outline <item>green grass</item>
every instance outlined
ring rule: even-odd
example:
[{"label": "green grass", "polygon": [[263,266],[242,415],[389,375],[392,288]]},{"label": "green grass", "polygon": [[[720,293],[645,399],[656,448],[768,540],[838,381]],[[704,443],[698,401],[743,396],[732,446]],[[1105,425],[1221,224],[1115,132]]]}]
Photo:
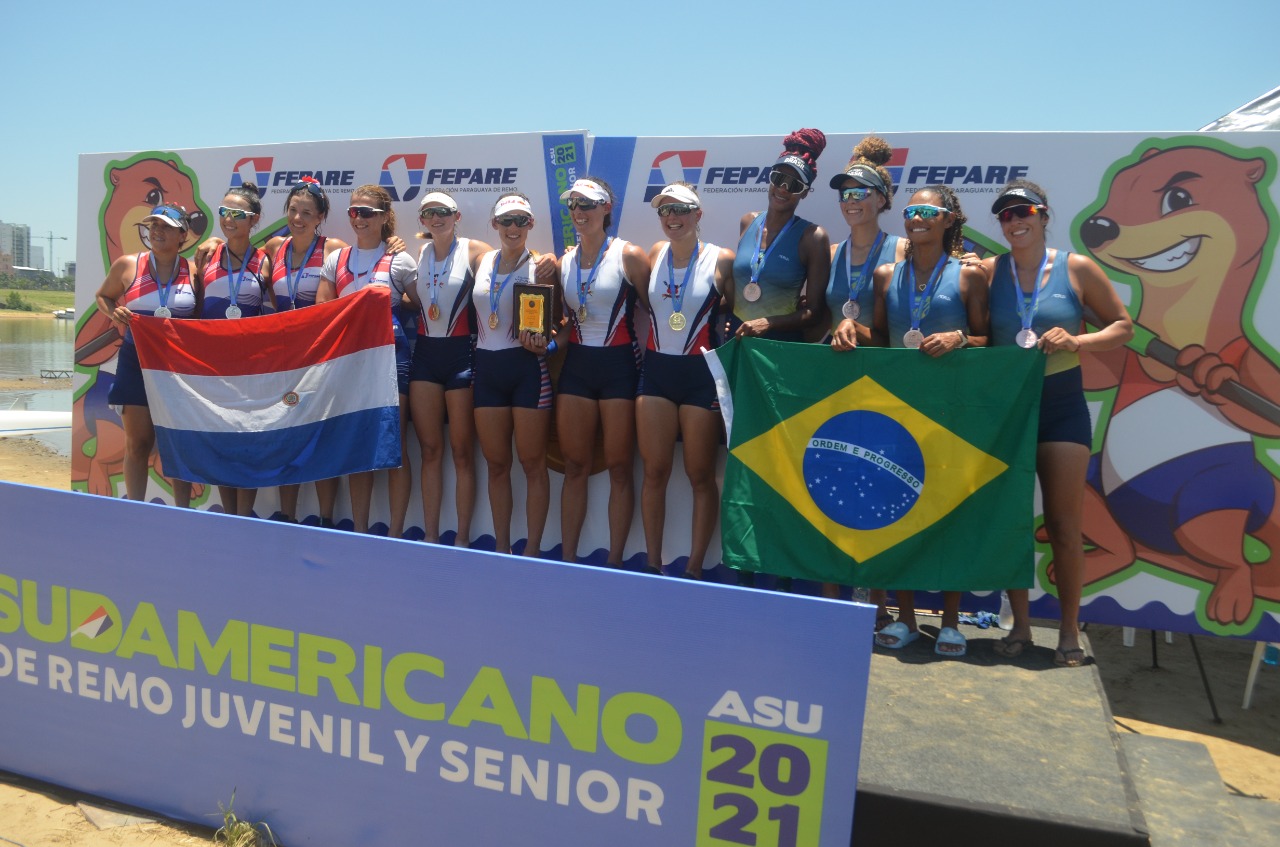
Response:
[{"label": "green grass", "polygon": [[[75,293],[71,291],[17,290],[18,295],[33,306],[34,312],[47,313],[57,309],[72,308],[75,304]],[[9,297],[11,289],[0,288],[0,305]],[[7,310],[0,309],[0,314]]]}]

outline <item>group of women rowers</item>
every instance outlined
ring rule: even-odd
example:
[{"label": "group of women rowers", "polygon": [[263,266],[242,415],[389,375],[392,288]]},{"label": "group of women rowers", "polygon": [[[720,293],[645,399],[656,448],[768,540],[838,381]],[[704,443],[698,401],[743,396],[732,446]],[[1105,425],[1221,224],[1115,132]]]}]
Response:
[{"label": "group of women rowers", "polygon": [[[518,462],[526,484],[524,556],[540,556],[550,500],[548,450],[553,420],[562,463],[561,558],[577,562],[593,465],[609,472],[607,564],[621,568],[634,508],[633,454],[642,457],[641,511],[649,571],[662,573],[667,490],[678,439],[692,493],[692,528],[683,576],[699,580],[719,513],[716,465],[723,434],[715,385],[702,354],[733,334],[796,342],[824,342],[843,352],[866,346],[913,347],[933,358],[997,343],[1039,349],[1047,353],[1037,463],[1062,615],[1055,661],[1071,667],[1083,663],[1077,624],[1083,569],[1081,510],[1092,432],[1079,367],[1079,351],[1119,347],[1133,335],[1129,316],[1103,272],[1088,258],[1047,247],[1050,208],[1045,190],[1024,179],[1009,183],[991,207],[1011,250],[984,260],[964,249],[961,202],[946,185],[916,190],[903,210],[905,237],[886,234],[879,221],[894,201],[887,142],[872,135],[858,144],[848,165],[830,180],[849,234],[835,245],[822,228],[796,215],[799,204],[813,190],[826,137],[814,129],[789,134],[769,176],[766,209],[743,216],[736,252],[699,240],[702,203],[694,184],[671,182],[652,201],[664,238],[647,249],[610,235],[615,195],[606,181],[588,175],[561,194],[578,239],[559,259],[530,251],[526,242],[537,221],[529,197],[514,191],[500,196],[489,214],[494,245],[460,235],[459,204],[445,191],[432,191],[419,204],[423,248],[415,264],[398,237],[391,197],[377,185],[358,187],[347,208],[355,245],[319,234],[330,202],[316,182],[300,182],[285,198],[289,234],[253,249],[249,234],[261,216],[261,201],[251,185],[228,191],[218,211],[225,239],[202,248],[191,263],[178,254],[190,224],[180,208],[160,205],[144,221],[150,250],[115,261],[96,299],[125,337],[110,402],[124,408],[127,496],[142,498],[154,435],[128,326],[133,314],[230,319],[309,306],[377,284],[392,288],[403,435],[412,427],[422,451],[421,484],[425,541],[440,542],[446,428],[456,484],[454,545],[469,546],[476,494],[475,442],[484,456],[496,550],[512,552],[512,466]],[[519,331],[513,288],[529,281],[560,286],[563,318],[551,334]],[[878,590],[877,644],[895,650],[919,638],[912,593],[898,590],[896,620]],[[412,484],[407,465],[388,474],[389,536],[402,535]],[[1016,624],[995,651],[1014,658],[1031,644],[1027,591],[1010,591]],[[958,629],[959,593],[946,593],[936,653],[962,657],[967,647]],[[354,530],[368,531],[372,473],[349,478]],[[316,483],[322,525],[332,526],[338,480]],[[222,490],[225,511],[250,515],[254,491]],[[299,490],[281,489],[281,516],[295,519]],[[554,393],[547,357],[558,347],[566,347]],[[178,504],[190,502],[190,484],[173,481]],[[1085,331],[1084,311],[1097,330]]]}]

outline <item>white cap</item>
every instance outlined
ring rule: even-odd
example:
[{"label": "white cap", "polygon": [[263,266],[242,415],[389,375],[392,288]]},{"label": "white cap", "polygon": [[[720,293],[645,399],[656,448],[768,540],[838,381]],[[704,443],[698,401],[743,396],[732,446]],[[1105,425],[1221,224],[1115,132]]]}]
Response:
[{"label": "white cap", "polygon": [[420,211],[431,203],[437,203],[455,212],[458,211],[457,203],[447,194],[440,192],[433,192],[426,195],[420,203]]},{"label": "white cap", "polygon": [[693,190],[686,186],[678,184],[670,184],[663,188],[661,192],[651,200],[651,206],[655,208],[667,202],[681,203],[700,207],[699,199]]},{"label": "white cap", "polygon": [[597,182],[587,179],[577,179],[570,188],[562,193],[559,198],[561,202],[566,202],[572,194],[577,194],[587,199],[602,203],[611,203],[609,192]]},{"label": "white cap", "polygon": [[533,216],[533,211],[528,201],[522,197],[514,195],[510,195],[502,198],[495,204],[492,215],[495,219],[506,214],[517,212],[523,212]]}]

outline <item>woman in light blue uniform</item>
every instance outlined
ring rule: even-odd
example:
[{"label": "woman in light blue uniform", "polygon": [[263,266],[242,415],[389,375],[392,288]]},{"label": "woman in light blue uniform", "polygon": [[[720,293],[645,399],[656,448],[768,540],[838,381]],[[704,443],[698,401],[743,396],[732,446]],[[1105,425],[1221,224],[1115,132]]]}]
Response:
[{"label": "woman in light blue uniform", "polygon": [[854,322],[859,344],[869,344],[874,308],[875,294],[872,276],[876,267],[901,261],[906,251],[907,239],[885,233],[880,227],[879,216],[892,206],[893,187],[891,177],[883,166],[892,157],[892,148],[879,136],[868,136],[857,145],[845,170],[831,179],[830,186],[838,192],[840,211],[849,227],[849,238],[831,246],[831,265],[826,295],[826,323],[822,343],[829,343],[841,322],[847,319]]},{"label": "woman in light blue uniform", "polygon": [[[1018,179],[1009,184],[991,207],[1010,246],[1010,254],[984,259],[982,266],[990,281],[992,343],[1037,348],[1048,354],[1039,417],[1037,469],[1042,494],[1045,525],[1053,555],[1049,578],[1056,583],[1061,611],[1058,643],[1053,660],[1060,666],[1075,667],[1084,663],[1085,655],[1079,641],[1078,616],[1084,571],[1084,551],[1081,531],[1084,489],[1092,442],[1092,429],[1083,389],[1079,350],[1102,351],[1117,348],[1132,338],[1134,325],[1105,273],[1088,257],[1047,248],[1046,235],[1049,212],[1045,191],[1034,183]],[[1008,590],[1015,619],[1011,633],[992,647],[998,655],[1014,659],[1031,645],[1028,590]],[[1100,330],[1084,333],[1083,315],[1087,308]]]},{"label": "woman in light blue uniform", "polygon": [[[905,227],[909,242],[905,259],[893,266],[883,265],[874,272],[876,296],[871,338],[873,345],[916,349],[935,359],[966,347],[986,346],[988,330],[986,277],[978,267],[962,266],[964,214],[954,193],[947,186],[936,185],[917,191],[904,211]],[[896,590],[899,612],[898,620],[886,626],[875,635],[876,645],[897,650],[919,638],[912,590]],[[934,649],[939,656],[957,658],[966,654],[966,640],[958,629],[961,592],[945,591],[940,631]],[[855,322],[845,319],[837,329],[832,344],[836,350],[852,350],[858,345]],[[878,617],[888,615],[880,596]]]},{"label": "woman in light blue uniform", "polygon": [[784,139],[784,151],[771,170],[767,210],[745,214],[740,223],[741,235],[734,264],[734,317],[741,322],[736,331],[737,337],[752,336],[788,341],[803,341],[804,330],[818,323],[830,262],[829,238],[822,228],[795,215],[799,203],[809,192],[817,173],[816,160],[825,147],[825,136],[817,129],[801,129]]}]

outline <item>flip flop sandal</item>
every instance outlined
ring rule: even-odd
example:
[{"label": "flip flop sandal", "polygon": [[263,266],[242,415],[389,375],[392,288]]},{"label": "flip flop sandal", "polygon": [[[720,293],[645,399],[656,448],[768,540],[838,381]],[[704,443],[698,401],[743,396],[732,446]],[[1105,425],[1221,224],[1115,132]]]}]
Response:
[{"label": "flip flop sandal", "polygon": [[1029,648],[1034,646],[1031,638],[1018,638],[1006,637],[993,642],[992,647],[994,653],[1001,657],[1011,659],[1019,657]]},{"label": "flip flop sandal", "polygon": [[[956,628],[943,626],[940,630],[936,639],[934,651],[937,655],[947,658],[960,658],[965,656],[967,652],[967,640]],[[956,649],[943,649],[945,645]]]},{"label": "flip flop sandal", "polygon": [[1086,657],[1085,651],[1080,647],[1065,650],[1059,649],[1055,649],[1054,654],[1054,664],[1061,667],[1080,667],[1085,663]]},{"label": "flip flop sandal", "polygon": [[878,616],[877,617],[875,623],[875,632],[881,632],[887,627],[896,622],[892,614],[887,612]]},{"label": "flip flop sandal", "polygon": [[889,649],[900,649],[917,640],[920,634],[918,630],[912,631],[905,623],[896,622],[887,626],[875,635],[875,645]]}]

